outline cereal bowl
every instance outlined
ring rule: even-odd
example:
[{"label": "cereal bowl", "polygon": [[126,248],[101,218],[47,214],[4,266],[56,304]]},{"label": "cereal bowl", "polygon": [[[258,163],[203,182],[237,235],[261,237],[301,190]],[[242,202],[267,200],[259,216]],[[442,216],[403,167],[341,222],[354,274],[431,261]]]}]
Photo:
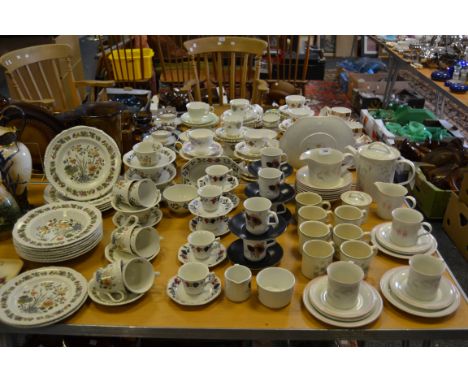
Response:
[{"label": "cereal bowl", "polygon": [[259,299],[261,303],[270,308],[275,309],[283,308],[289,304],[292,298],[295,282],[295,277],[289,270],[278,267],[270,267],[264,269],[258,273],[256,279]]},{"label": "cereal bowl", "polygon": [[194,199],[198,197],[197,188],[193,186],[186,184],[175,184],[168,187],[163,191],[163,197],[167,204],[170,210],[178,214],[184,214],[189,213],[188,204]]}]

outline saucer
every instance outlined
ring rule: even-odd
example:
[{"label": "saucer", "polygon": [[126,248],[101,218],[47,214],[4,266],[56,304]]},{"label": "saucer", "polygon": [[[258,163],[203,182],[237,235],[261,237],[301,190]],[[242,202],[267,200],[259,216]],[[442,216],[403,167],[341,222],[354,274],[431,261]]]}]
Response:
[{"label": "saucer", "polygon": [[288,224],[290,223],[293,217],[293,216],[290,210],[283,204],[277,204],[272,207],[272,209],[274,212],[276,207],[276,213],[283,218],[286,222]]},{"label": "saucer", "polygon": [[[283,204],[288,202],[294,199],[295,193],[294,188],[290,185],[286,183],[280,183],[280,195],[274,199],[270,199],[273,204]],[[258,182],[253,182],[246,185],[244,191],[247,197],[253,197],[260,196],[260,191]]]},{"label": "saucer", "polygon": [[182,147],[179,152],[182,158],[188,160],[192,159],[196,157],[210,157],[219,156],[223,154],[223,150],[221,145],[216,142],[212,142],[208,147],[206,151],[201,152],[195,149],[191,142],[183,143]]},{"label": "saucer", "polygon": [[219,202],[218,208],[215,211],[211,212],[204,210],[201,200],[199,197],[193,200],[188,204],[188,208],[190,212],[194,215],[199,216],[203,218],[214,218],[224,216],[228,214],[234,207],[231,201],[231,199],[223,196],[221,196]]},{"label": "saucer", "polygon": [[94,278],[89,281],[88,286],[88,294],[91,300],[97,304],[105,306],[120,306],[129,304],[143,297],[145,293],[136,294],[131,292],[127,292],[126,296],[123,300],[119,302],[115,302],[108,298],[104,296],[102,296],[97,293],[96,282]]},{"label": "saucer", "polygon": [[[409,247],[403,247],[396,244],[391,241],[390,236],[392,224],[391,221],[387,223],[383,223],[375,227],[376,229],[376,238],[382,246],[386,247],[390,251],[408,255],[427,252],[431,248],[432,248],[435,242],[437,247],[437,242],[431,234],[429,234],[419,237],[416,245]],[[421,234],[427,232],[422,227],[418,233]]]},{"label": "saucer", "polygon": [[[256,177],[258,176],[258,172],[262,167],[261,160],[253,162],[252,162],[248,164],[248,170],[252,175]],[[279,169],[283,172],[284,176],[287,177],[291,175],[293,171],[293,169],[288,163],[285,163],[281,164]]]},{"label": "saucer", "polygon": [[394,295],[407,304],[419,309],[430,310],[438,310],[445,309],[453,303],[455,299],[455,290],[449,280],[444,277],[441,278],[440,286],[434,299],[430,301],[422,301],[408,294],[406,290],[408,274],[409,274],[409,268],[408,266],[404,268],[398,268],[393,274],[389,281],[390,290]]},{"label": "saucer", "polygon": [[372,310],[376,302],[375,294],[370,285],[363,281],[361,284],[356,304],[352,307],[348,309],[337,308],[333,306],[328,302],[327,295],[327,290],[328,276],[322,276],[312,280],[310,284],[309,294],[308,296],[310,301],[317,310],[328,317],[342,321],[354,321],[365,318]]},{"label": "saucer", "polygon": [[246,227],[245,215],[243,211],[233,217],[229,221],[228,226],[231,232],[242,239],[253,240],[266,240],[275,238],[282,234],[287,228],[287,223],[285,219],[279,214],[278,217],[279,223],[275,226],[269,226],[268,230],[264,233],[260,235],[255,235],[249,232]]},{"label": "saucer", "polygon": [[[105,257],[111,264],[112,262],[121,260],[125,263],[129,261],[138,257],[138,255],[134,254],[121,250],[118,248],[114,248],[113,249],[112,244],[108,244],[105,248]],[[145,259],[149,260],[147,261],[151,261],[159,254],[160,250],[160,247],[158,247],[155,253],[151,256]]]},{"label": "saucer", "polygon": [[[229,221],[229,216],[224,216],[221,218],[215,218],[209,219],[196,216],[190,220],[189,225],[190,230],[193,232],[200,230],[207,230],[213,233],[216,237],[223,236],[229,233],[230,231],[228,223]],[[209,229],[205,227],[201,227],[202,220],[214,220],[212,219],[223,220],[216,227],[215,229]]]},{"label": "saucer", "polygon": [[232,193],[226,193],[222,195],[230,199],[233,205],[233,209],[237,208],[240,203],[240,199],[236,194]]},{"label": "saucer", "polygon": [[243,127],[240,128],[239,133],[239,134],[235,136],[227,135],[225,130],[224,127],[220,127],[215,130],[216,137],[217,136],[223,140],[228,141],[238,141],[243,139],[243,135],[245,128]]},{"label": "saucer", "polygon": [[226,248],[221,243],[220,246],[215,252],[216,253],[211,253],[206,259],[200,260],[195,257],[191,251],[190,247],[188,242],[179,248],[178,255],[178,260],[183,264],[190,262],[197,262],[202,263],[206,265],[210,268],[215,266],[219,264],[226,259],[227,254],[226,253]]},{"label": "saucer", "polygon": [[306,187],[319,191],[337,191],[345,188],[349,186],[352,182],[352,174],[348,171],[342,176],[340,178],[337,184],[329,186],[316,185],[311,181],[309,177],[308,166],[304,166],[298,170],[296,174],[296,179],[299,184],[302,184]]},{"label": "saucer", "polygon": [[210,125],[218,122],[219,118],[216,114],[212,113],[211,112],[203,116],[199,119],[195,120],[191,118],[188,112],[187,112],[183,114],[180,118],[183,123],[189,125],[189,126]]},{"label": "saucer", "polygon": [[[163,215],[162,211],[157,207],[153,207],[151,211],[151,214],[149,218],[146,222],[145,224],[140,224],[142,228],[143,227],[151,227],[157,225],[161,220],[163,216]],[[123,220],[129,217],[128,216],[128,215],[120,212],[116,212],[113,217],[112,220],[113,224],[117,227],[119,227],[123,225]]]},{"label": "saucer", "polygon": [[399,299],[391,290],[389,282],[392,277],[394,273],[399,272],[401,268],[406,269],[406,265],[405,267],[401,267],[393,268],[388,271],[384,274],[380,280],[380,288],[385,298],[395,307],[405,312],[419,317],[434,318],[444,317],[453,313],[457,310],[460,304],[460,294],[456,288],[454,288],[455,294],[455,298],[454,302],[444,309],[440,310],[433,311],[421,309],[412,306]]},{"label": "saucer", "polygon": [[166,292],[169,297],[175,302],[181,305],[186,306],[199,306],[204,305],[212,301],[221,294],[221,282],[219,278],[215,275],[211,273],[211,278],[210,282],[206,285],[205,289],[198,295],[193,296],[186,293],[181,279],[177,276],[172,277],[169,281],[167,285]]},{"label": "saucer", "polygon": [[[233,176],[229,176],[226,181],[222,188],[223,188],[223,193],[225,193],[229,192],[233,190],[239,186],[239,181],[237,177]],[[206,185],[212,185],[210,184],[208,175],[206,175],[197,180],[197,187],[200,188]]]},{"label": "saucer", "polygon": [[383,307],[383,302],[381,298],[377,292],[376,294],[377,300],[375,306],[371,312],[368,316],[356,321],[342,321],[328,317],[319,312],[312,304],[309,299],[309,293],[311,285],[314,280],[308,283],[303,292],[302,299],[306,309],[317,319],[327,324],[338,327],[347,328],[352,328],[361,327],[369,324],[378,319],[382,311]]},{"label": "saucer", "polygon": [[247,158],[255,159],[259,157],[261,154],[260,155],[261,149],[268,146],[261,147],[263,148],[254,149],[251,146],[247,145],[245,141],[240,141],[242,142],[237,143],[235,147],[235,151],[241,155]]},{"label": "saucer", "polygon": [[252,270],[260,270],[264,268],[274,266],[280,262],[283,256],[283,250],[281,246],[277,243],[267,249],[267,255],[261,260],[257,262],[253,262],[245,258],[243,253],[244,251],[242,238],[235,241],[228,247],[227,252],[229,259],[232,263],[237,264],[243,265],[247,267]]}]

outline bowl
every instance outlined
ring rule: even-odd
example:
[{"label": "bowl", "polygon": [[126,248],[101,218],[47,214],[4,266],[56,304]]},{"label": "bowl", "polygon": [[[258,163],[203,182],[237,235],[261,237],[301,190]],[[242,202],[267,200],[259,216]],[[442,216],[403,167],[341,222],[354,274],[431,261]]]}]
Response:
[{"label": "bowl", "polygon": [[258,294],[259,299],[261,303],[270,308],[277,309],[287,306],[291,301],[295,284],[295,277],[289,270],[278,267],[269,267],[271,268],[266,268],[259,272],[256,278]]},{"label": "bowl", "polygon": [[175,184],[168,187],[163,191],[163,197],[166,201],[170,210],[178,214],[184,214],[189,213],[188,204],[194,199],[198,197],[197,188],[191,185],[183,184]]}]

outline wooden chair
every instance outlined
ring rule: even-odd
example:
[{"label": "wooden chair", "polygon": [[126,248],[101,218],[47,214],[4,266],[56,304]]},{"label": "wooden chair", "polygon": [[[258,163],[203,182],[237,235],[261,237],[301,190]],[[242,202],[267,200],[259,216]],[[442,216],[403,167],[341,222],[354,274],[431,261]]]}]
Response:
[{"label": "wooden chair", "polygon": [[267,47],[267,43],[260,39],[241,37],[219,37],[206,37],[185,41],[184,45],[190,55],[194,79],[195,94],[194,100],[202,100],[200,82],[205,81],[208,97],[208,103],[213,105],[213,96],[212,91],[217,88],[220,106],[224,104],[223,95],[223,90],[226,89],[226,94],[230,99],[237,98],[250,98],[252,103],[261,103],[262,95],[268,91],[268,84],[260,79],[261,58]]},{"label": "wooden chair", "polygon": [[[54,112],[61,112],[73,109],[82,104],[83,99],[77,89],[81,87],[104,88],[115,85],[113,81],[80,80],[76,81],[74,77],[71,62],[72,52],[70,46],[63,44],[48,44],[29,47],[9,52],[0,57],[0,64],[4,69],[10,88],[11,97],[24,102],[41,105]],[[90,95],[90,99],[94,101],[94,91]]]}]

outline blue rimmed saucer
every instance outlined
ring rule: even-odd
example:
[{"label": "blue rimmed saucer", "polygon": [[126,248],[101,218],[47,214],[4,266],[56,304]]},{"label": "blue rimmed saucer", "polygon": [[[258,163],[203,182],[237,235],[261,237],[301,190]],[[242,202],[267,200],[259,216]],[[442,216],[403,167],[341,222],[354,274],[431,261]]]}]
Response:
[{"label": "blue rimmed saucer", "polygon": [[[274,204],[283,204],[288,202],[295,198],[295,192],[294,188],[290,185],[286,183],[280,183],[280,195],[276,198],[270,200]],[[257,182],[253,182],[246,185],[244,192],[245,192],[246,196],[251,197],[261,196],[260,193],[259,185]]]},{"label": "blue rimmed saucer", "polygon": [[293,218],[293,216],[289,209],[283,204],[278,204],[274,206],[273,205],[273,210],[278,214],[276,215],[280,216],[289,224]]},{"label": "blue rimmed saucer", "polygon": [[277,243],[276,243],[267,249],[267,255],[261,260],[257,262],[253,262],[249,260],[244,257],[244,253],[243,240],[239,239],[235,241],[228,247],[227,252],[229,260],[233,263],[243,265],[247,267],[252,270],[260,270],[264,268],[274,266],[278,264],[281,260],[283,256],[283,250],[281,246]]},{"label": "blue rimmed saucer", "polygon": [[[258,175],[258,171],[262,168],[261,160],[260,160],[253,162],[249,163],[248,167],[248,171],[255,177],[259,176]],[[293,168],[287,163],[282,163],[279,169],[283,172],[284,176],[286,177],[290,176],[293,172]]]},{"label": "blue rimmed saucer", "polygon": [[244,213],[239,213],[229,220],[228,225],[230,231],[242,239],[253,240],[266,240],[278,237],[280,235],[286,230],[288,224],[286,220],[278,213],[278,219],[279,223],[275,226],[270,226],[266,232],[260,235],[255,235],[249,232],[246,227],[246,221]]}]

